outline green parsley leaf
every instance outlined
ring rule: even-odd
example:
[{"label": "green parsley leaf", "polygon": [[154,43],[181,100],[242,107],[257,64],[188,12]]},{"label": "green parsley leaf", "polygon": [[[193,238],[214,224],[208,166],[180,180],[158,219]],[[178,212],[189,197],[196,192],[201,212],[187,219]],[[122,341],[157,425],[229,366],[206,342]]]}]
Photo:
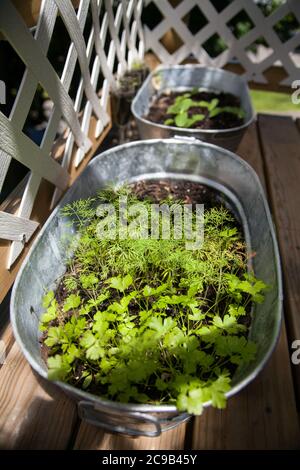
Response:
[{"label": "green parsley leaf", "polygon": [[49,306],[54,298],[54,293],[53,291],[49,291],[43,298],[42,304],[44,308],[50,307]]},{"label": "green parsley leaf", "polygon": [[81,284],[84,289],[89,289],[94,287],[94,285],[98,284],[99,280],[97,276],[95,274],[91,273],[88,275],[82,275],[80,276],[80,280]]},{"label": "green parsley leaf", "polygon": [[110,287],[120,291],[121,292],[123,292],[131,286],[133,282],[132,276],[129,274],[122,278],[121,276],[115,277],[110,278],[107,282],[108,282]]},{"label": "green parsley leaf", "polygon": [[68,296],[64,302],[63,309],[64,312],[67,312],[71,310],[75,309],[79,306],[81,302],[81,298],[79,295],[71,294],[72,295]]},{"label": "green parsley leaf", "polygon": [[49,380],[60,381],[64,381],[68,375],[70,373],[71,369],[70,365],[64,360],[63,356],[61,356],[57,354],[57,355],[49,357],[48,358],[48,376]]}]

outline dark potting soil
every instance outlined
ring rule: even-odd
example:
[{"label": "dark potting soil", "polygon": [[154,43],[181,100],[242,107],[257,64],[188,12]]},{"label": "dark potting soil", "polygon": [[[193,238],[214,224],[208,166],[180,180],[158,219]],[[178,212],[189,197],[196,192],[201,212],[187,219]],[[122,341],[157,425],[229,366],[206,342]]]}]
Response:
[{"label": "dark potting soil", "polygon": [[[207,107],[199,107],[193,107],[188,110],[188,116],[191,117],[197,114],[204,114],[205,116],[204,120],[196,122],[188,129],[229,129],[243,125],[244,119],[239,117],[235,114],[226,112],[227,113],[222,113],[210,119]],[[174,118],[174,114],[167,114],[168,107],[174,104],[176,98],[185,94],[188,91],[176,92],[171,92],[167,93],[163,93],[154,97],[148,113],[144,118],[156,123],[163,124],[168,119]],[[198,102],[203,101],[207,101],[209,102],[215,98],[219,100],[218,107],[225,107],[227,106],[240,108],[241,104],[239,98],[233,94],[221,92],[220,93],[205,91],[200,91],[197,93],[193,94],[192,99]],[[177,126],[174,123],[173,126]]]},{"label": "dark potting soil", "polygon": [[186,204],[204,204],[206,210],[215,207],[220,207],[228,203],[224,195],[220,192],[206,185],[185,180],[167,179],[161,179],[159,180],[153,179],[142,180],[130,185],[134,193],[142,200],[147,197],[157,203],[165,199],[170,198],[180,201],[182,201]]}]

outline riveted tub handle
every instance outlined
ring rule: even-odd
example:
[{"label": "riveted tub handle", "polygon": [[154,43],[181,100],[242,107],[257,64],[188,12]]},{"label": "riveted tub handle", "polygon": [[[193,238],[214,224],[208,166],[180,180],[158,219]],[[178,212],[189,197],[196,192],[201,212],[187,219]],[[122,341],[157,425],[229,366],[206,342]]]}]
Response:
[{"label": "riveted tub handle", "polygon": [[[158,437],[161,433],[161,427],[158,419],[150,415],[143,413],[131,411],[126,411],[118,410],[107,405],[96,404],[86,401],[80,401],[78,404],[78,413],[80,418],[88,423],[102,428],[108,431],[133,436]],[[127,424],[126,420],[135,422],[135,424],[151,426],[154,429],[140,429],[132,424]]]},{"label": "riveted tub handle", "polygon": [[204,142],[201,139],[197,137],[191,136],[180,135],[176,134],[175,136],[174,134],[174,139],[178,140],[182,140],[188,142],[186,143],[191,143]]}]

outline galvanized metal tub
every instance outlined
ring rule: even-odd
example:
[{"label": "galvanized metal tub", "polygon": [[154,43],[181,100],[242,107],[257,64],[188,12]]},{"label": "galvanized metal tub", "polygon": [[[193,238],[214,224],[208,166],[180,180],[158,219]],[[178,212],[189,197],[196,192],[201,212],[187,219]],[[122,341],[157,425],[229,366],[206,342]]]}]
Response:
[{"label": "galvanized metal tub", "polygon": [[[61,240],[75,233],[74,229],[60,213],[60,207],[76,199],[89,197],[108,184],[115,184],[147,178],[175,178],[189,180],[207,184],[223,192],[229,199],[243,225],[248,250],[257,254],[252,261],[256,275],[271,286],[263,303],[254,307],[250,336],[258,345],[257,357],[253,362],[236,371],[228,397],[236,393],[248,384],[260,371],[268,359],[275,345],[280,330],[282,291],[278,250],[272,221],[264,193],[257,176],[250,166],[234,154],[216,146],[185,138],[142,141],[126,144],[107,151],[92,160],[85,170],[68,191],[59,205],[51,215],[38,236],[20,270],[14,285],[11,302],[11,318],[14,334],[21,349],[34,370],[47,380],[47,368],[40,354],[38,323],[43,310],[41,302],[45,289],[55,288],[58,279],[66,270],[66,255]],[[156,406],[152,405],[122,404],[106,400],[61,382],[55,382],[59,387],[78,401],[78,409],[81,417],[108,430],[133,435],[157,436],[162,431],[169,429],[188,419],[189,415],[178,412],[174,405]]]},{"label": "galvanized metal tub", "polygon": [[[183,65],[164,67],[160,67],[150,74],[138,92],[132,103],[131,110],[136,120],[141,139],[158,138],[167,138],[176,135],[192,136],[207,142],[215,144],[233,151],[237,149],[239,143],[246,129],[254,119],[255,115],[251,102],[247,82],[241,77],[225,70],[191,64],[189,65]],[[244,123],[240,126],[228,130],[198,129],[181,129],[177,127],[169,126],[152,122],[145,117],[148,113],[150,105],[155,97],[167,90],[180,91],[188,90],[195,87],[215,91],[222,91],[231,93],[240,98],[241,106],[246,113]]]}]

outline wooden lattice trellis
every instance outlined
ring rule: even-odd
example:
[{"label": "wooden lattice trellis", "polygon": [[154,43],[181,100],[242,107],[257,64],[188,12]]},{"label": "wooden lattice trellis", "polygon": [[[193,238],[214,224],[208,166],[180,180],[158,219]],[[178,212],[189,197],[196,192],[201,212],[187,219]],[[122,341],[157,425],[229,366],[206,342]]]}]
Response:
[{"label": "wooden lattice trellis", "polygon": [[[234,0],[225,8],[219,12],[215,8],[210,0],[184,0],[175,2],[164,0],[145,0],[145,6],[154,3],[161,14],[162,19],[152,30],[145,26],[145,39],[146,47],[154,52],[162,63],[169,64],[176,64],[180,63],[192,55],[201,63],[217,67],[222,67],[232,59],[236,59],[244,69],[244,75],[246,79],[263,84],[267,82],[263,73],[275,63],[280,61],[287,74],[281,84],[289,87],[294,80],[299,79],[300,73],[290,54],[296,47],[300,46],[300,33],[295,34],[283,44],[273,27],[288,14],[293,13],[300,24],[300,0],[285,0],[270,16],[265,16],[254,0]],[[241,11],[245,13],[254,26],[251,30],[237,40],[228,23]],[[260,38],[264,38],[268,45],[271,53],[258,63],[251,60],[247,48]],[[203,46],[215,33],[223,40],[228,48],[215,58],[210,57]],[[192,34],[184,20],[190,12],[195,15],[203,15],[207,22],[196,34]],[[176,31],[177,49],[171,54],[162,43],[162,39],[171,31]],[[196,5],[197,11],[192,10]]]},{"label": "wooden lattice trellis", "polygon": [[[86,156],[91,154],[90,150],[110,123],[108,111],[109,89],[115,85],[113,76],[114,64],[117,59],[119,72],[123,72],[134,59],[143,58],[144,48],[141,23],[142,0],[123,0],[114,4],[111,0],[80,0],[77,11],[70,0],[43,0],[36,29],[33,37],[12,3],[8,0],[3,0],[0,4],[0,30],[5,39],[9,41],[26,66],[26,70],[10,115],[7,117],[0,113],[0,191],[3,185],[12,157],[31,170],[18,189],[17,199],[15,193],[11,197],[17,203],[11,204],[6,201],[0,212],[0,239],[5,240],[0,247],[0,257],[2,268],[5,261],[7,270],[12,266],[37,228],[39,223],[30,219],[42,179],[51,182],[55,188],[52,199],[52,207],[70,182],[70,175]],[[39,82],[53,100],[53,109],[40,146],[36,145],[22,130]],[[46,57],[58,13],[60,15],[70,36],[70,45],[61,79]],[[59,162],[54,158],[57,147],[53,146],[58,126],[62,117],[68,123],[62,155]],[[77,61],[80,66],[81,78],[74,104],[68,93]],[[89,9],[92,16],[92,25],[86,46],[83,33]],[[100,73],[104,76],[100,100],[96,88]],[[94,62],[90,63],[94,47],[96,52]],[[87,100],[82,110],[81,104],[85,93]],[[110,43],[105,53],[104,46],[108,37]],[[102,13],[101,25],[98,19]],[[95,122],[91,127],[92,117]]]}]

